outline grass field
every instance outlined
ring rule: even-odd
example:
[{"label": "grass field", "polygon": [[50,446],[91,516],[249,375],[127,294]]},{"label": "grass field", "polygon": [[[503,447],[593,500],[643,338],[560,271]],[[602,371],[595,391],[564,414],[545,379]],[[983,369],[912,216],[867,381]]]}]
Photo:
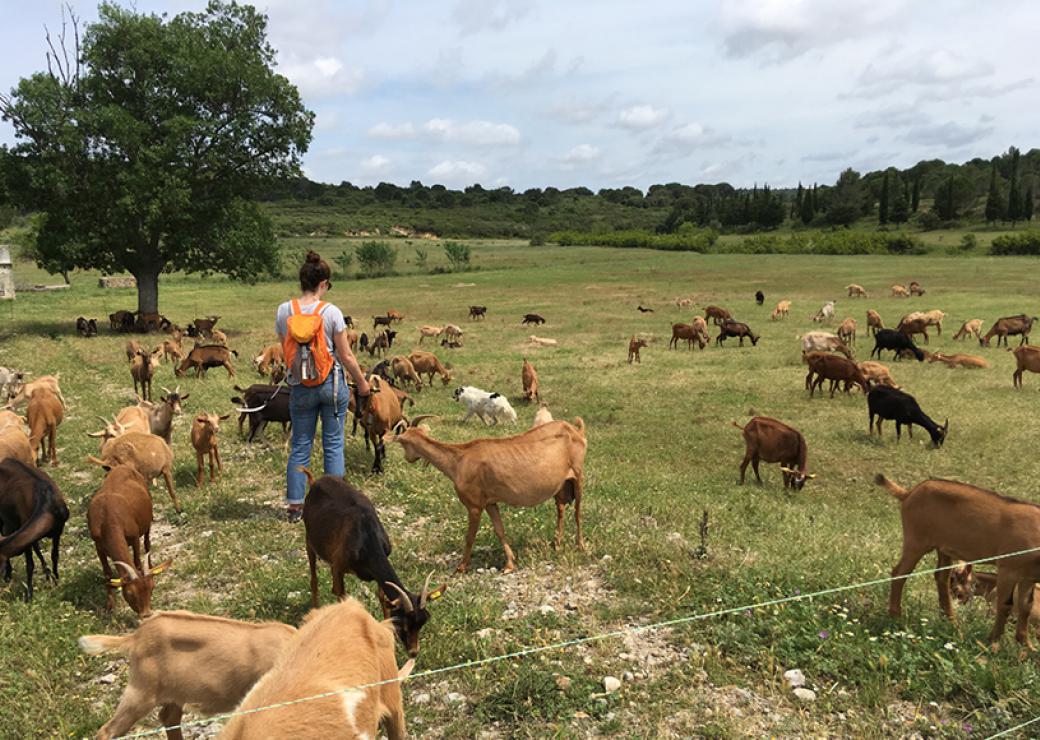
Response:
[{"label": "grass field", "polygon": [[[521,416],[516,430],[464,425],[448,385],[422,391],[414,413],[435,413],[432,435],[453,441],[526,429],[535,410],[519,402],[521,357],[537,365],[544,399],[557,418],[584,417],[588,430],[585,554],[575,550],[570,517],[561,551],[552,550],[553,507],[502,510],[519,571],[503,577],[503,553],[486,519],[478,536],[471,574],[454,576],[467,520],[449,482],[433,468],[411,466],[392,445],[384,477],[369,477],[370,458],[359,438],[347,441],[347,477],[372,497],[394,542],[393,564],[413,589],[431,569],[449,585],[423,632],[419,671],[587,635],[888,576],[898,556],[901,535],[896,501],[870,482],[879,470],[906,486],[930,476],[952,477],[1039,502],[1033,451],[1040,377],[1026,376],[1024,391],[1011,388],[1012,356],[1002,350],[957,345],[950,339],[962,320],[1036,311],[1033,260],[1008,258],[713,256],[589,248],[539,248],[500,242],[474,244],[474,273],[337,282],[330,298],[356,318],[398,309],[407,315],[399,340],[402,351],[414,348],[420,324],[454,321],[468,330],[464,348],[448,355],[459,381],[507,393]],[[416,680],[403,689],[410,732],[419,737],[588,737],[895,736],[982,737],[1040,714],[1038,660],[1020,653],[1009,632],[995,655],[983,644],[992,619],[981,601],[961,609],[959,627],[942,618],[927,574],[908,583],[902,621],[887,617],[885,585],[855,590]],[[75,645],[79,634],[132,630],[134,615],[122,601],[106,616],[101,571],[85,526],[85,507],[102,474],[83,459],[97,447],[85,434],[132,398],[121,335],[82,340],[73,332],[73,319],[135,306],[132,291],[102,291],[89,273],[75,276],[69,292],[20,295],[16,303],[0,303],[0,365],[59,374],[71,410],[59,431],[59,467],[51,471],[70,504],[59,584],[38,579],[35,602],[21,603],[23,560],[15,562],[15,580],[0,592],[0,738],[91,736],[110,716],[127,678],[122,660],[81,656]],[[161,285],[161,309],[179,323],[214,312],[240,355],[236,380],[215,369],[205,380],[179,380],[191,397],[174,430],[175,478],[185,513],[176,516],[162,488],[155,487],[154,550],[175,563],[156,585],[153,607],[298,623],[310,606],[303,527],[281,521],[285,458],[280,431],[269,430],[266,441],[246,446],[229,423],[222,434],[223,480],[196,491],[188,415],[199,410],[229,412],[232,384],[254,382],[247,357],[273,338],[273,309],[294,290],[291,281],[254,285],[172,276]],[[983,353],[993,364],[987,371],[949,370],[940,364],[888,363],[894,376],[938,420],[950,418],[950,436],[941,451],[926,447],[923,432],[897,444],[890,424],[883,439],[869,437],[863,396],[807,397],[798,339],[822,301],[837,298],[838,319],[876,308],[890,325],[909,309],[946,310],[946,330],[929,348]],[[805,432],[816,477],[799,493],[784,492],[776,466],[763,466],[764,486],[736,484],[744,443],[731,421],[743,422],[751,412],[780,418]],[[668,351],[671,322],[690,319],[671,304],[675,296],[724,305],[763,336],[757,347]],[[549,319],[536,333],[560,340],[558,349],[532,349],[518,320],[530,310]],[[803,705],[783,686],[782,673],[799,667],[819,698]],[[928,290],[925,298],[890,299],[887,286],[915,278]],[[653,338],[640,366],[626,364],[626,344],[633,333]],[[768,311],[782,297],[795,303],[789,320],[771,324]],[[371,588],[348,580],[348,591],[377,612]],[[852,281],[866,286],[871,299],[845,300],[842,288]],[[465,321],[471,302],[489,306],[486,322]],[[698,557],[702,512],[708,513],[707,557]],[[626,678],[620,691],[604,696],[602,678]],[[342,243],[320,239],[318,248],[332,256]],[[331,600],[327,566],[321,574],[324,604]],[[861,332],[857,358],[865,359],[872,345]],[[155,387],[177,383],[165,365]],[[758,288],[768,296],[762,308],[751,298]],[[639,314],[636,304],[656,306],[655,314]],[[292,251],[316,242],[293,240]]]}]

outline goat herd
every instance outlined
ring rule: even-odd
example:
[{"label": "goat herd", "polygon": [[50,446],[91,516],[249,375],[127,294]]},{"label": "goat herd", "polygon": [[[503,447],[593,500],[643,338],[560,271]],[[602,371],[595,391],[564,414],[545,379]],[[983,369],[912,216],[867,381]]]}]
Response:
[{"label": "goat herd", "polygon": [[[130,682],[112,719],[97,733],[100,739],[124,734],[157,706],[169,738],[177,737],[185,704],[206,715],[265,707],[337,691],[333,696],[233,717],[223,737],[375,737],[381,722],[391,739],[405,736],[399,677],[411,673],[430,604],[445,593],[445,585],[430,589],[432,573],[418,593],[405,587],[390,562],[391,542],[370,499],[340,477],[311,478],[303,512],[313,610],[299,629],[278,623],[256,624],[180,611],[151,613],[154,580],[172,561],[153,564],[150,539],[153,511],[150,482],[162,477],[175,510],[180,511],[173,480],[173,424],[190,395],[177,385],[153,401],[152,384],[167,359],[177,378],[221,366],[233,377],[236,357],[214,316],[197,319],[184,331],[161,315],[118,311],[109,317],[113,332],[167,332],[167,338],[151,350],[130,338],[125,353],[138,402],[102,419],[99,453],[87,459],[105,470],[105,478],[87,506],[87,523],[105,579],[106,608],[113,609],[117,591],[142,620],[136,632],[125,636],[84,635],[79,646],[90,655],[114,650],[130,657]],[[373,473],[383,472],[386,443],[399,444],[408,462],[427,461],[450,479],[469,518],[459,573],[467,571],[481,518],[486,511],[505,553],[504,574],[516,569],[498,504],[532,507],[553,498],[556,508],[555,547],[561,546],[566,505],[573,504],[577,547],[584,550],[581,510],[587,442],[583,420],[556,421],[541,400],[537,370],[525,357],[520,372],[524,401],[540,403],[531,428],[521,434],[452,444],[432,438],[421,421],[430,415],[406,417],[405,410],[437,374],[445,387],[453,380],[453,367],[424,349],[388,357],[405,316],[392,310],[373,318],[373,337],[358,331],[348,316],[348,339],[353,349],[381,359],[369,370],[372,398],[358,409],[351,397],[354,432],[361,425],[366,447],[374,449]],[[68,408],[55,375],[29,380],[29,373],[0,368],[0,483],[0,559],[10,580],[12,557],[26,556],[26,601],[33,599],[34,553],[47,577],[58,577],[59,542],[70,512],[55,482],[36,466],[57,463],[56,434]],[[928,480],[909,491],[880,475],[877,481],[902,503],[903,554],[892,576],[906,576],[926,553],[937,550],[940,566],[1040,548],[1040,507],[954,481]],[[959,367],[986,368],[989,362],[976,355],[929,353],[914,344],[915,335],[942,334],[943,311],[909,312],[890,330],[872,309],[865,325],[876,341],[870,361],[855,363],[856,320],[845,319],[834,332],[811,331],[800,337],[809,396],[830,380],[830,395],[858,386],[866,395],[870,432],[892,419],[899,437],[903,426],[923,426],[936,447],[943,445],[950,424],[933,422],[879,361],[882,352]],[[998,642],[1013,602],[1018,611],[1017,640],[1028,643],[1027,626],[1040,567],[1040,553],[1030,552],[999,559],[996,574],[974,573],[969,565],[936,579],[941,607],[952,617],[951,596],[991,591],[998,610],[990,641]],[[749,463],[760,483],[759,462],[780,463],[785,488],[801,489],[809,479],[807,442],[797,428],[757,415],[741,428],[747,448],[739,469],[742,484]],[[248,419],[250,443],[270,423],[290,424],[283,351],[277,342],[256,353],[252,364],[271,381],[235,388],[239,430]],[[760,337],[723,307],[709,305],[688,324],[674,323],[669,348],[707,346],[709,320],[718,327],[717,346],[730,337],[757,346]],[[982,320],[966,321],[954,339],[973,336],[984,346],[1020,334],[1014,383],[1020,387],[1023,371],[1040,372],[1040,348],[1026,344],[1034,318],[1023,315],[1001,318],[982,336]],[[196,486],[215,480],[222,468],[219,451],[220,422],[231,416],[200,412],[193,416],[189,438],[196,455]],[[452,397],[486,425],[517,423],[517,414],[503,394],[462,385]],[[347,573],[374,583],[385,621],[379,623],[353,599],[344,598]],[[462,348],[466,331],[450,324],[421,326],[417,342],[442,337],[442,348]],[[317,560],[330,563],[337,604],[319,609]],[[75,329],[85,339],[98,335],[97,320],[79,317]],[[631,336],[628,363],[639,362],[647,341]],[[827,302],[811,319],[823,323],[835,321],[835,303]],[[924,296],[919,283],[891,288],[896,297]],[[894,580],[889,611],[899,615],[903,580]],[[412,658],[399,670],[394,653],[395,636]],[[784,300],[771,312],[774,322],[788,319],[792,302]],[[470,321],[486,318],[486,306],[469,306]],[[525,314],[520,324],[545,325],[542,315]],[[557,341],[531,335],[530,344],[551,348]],[[49,567],[40,548],[45,537],[52,539]],[[868,297],[861,285],[848,285],[849,297]],[[678,309],[692,309],[692,299],[678,298]],[[185,336],[197,340],[190,352],[181,347]]]}]

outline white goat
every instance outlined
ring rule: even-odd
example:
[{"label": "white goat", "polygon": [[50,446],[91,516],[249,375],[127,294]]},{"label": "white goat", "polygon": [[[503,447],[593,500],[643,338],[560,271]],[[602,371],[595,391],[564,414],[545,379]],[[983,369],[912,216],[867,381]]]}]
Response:
[{"label": "white goat", "polygon": [[475,414],[487,425],[496,424],[500,421],[507,421],[514,424],[517,420],[517,415],[505,397],[497,393],[488,392],[472,386],[464,386],[456,389],[453,395],[454,399],[465,404],[468,409],[463,421],[467,421]]},{"label": "white goat", "polygon": [[832,320],[835,312],[835,301],[827,301],[821,308],[812,318],[813,321],[820,322]]}]

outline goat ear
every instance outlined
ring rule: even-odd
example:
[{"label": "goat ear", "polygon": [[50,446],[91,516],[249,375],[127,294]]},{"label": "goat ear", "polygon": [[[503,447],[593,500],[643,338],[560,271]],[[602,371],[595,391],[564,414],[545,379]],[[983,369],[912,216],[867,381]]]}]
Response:
[{"label": "goat ear", "polygon": [[438,599],[443,595],[447,588],[447,584],[443,584],[427,594],[427,601],[434,601]]},{"label": "goat ear", "polygon": [[218,417],[221,421],[226,420],[230,418],[230,414],[226,414]]},{"label": "goat ear", "polygon": [[186,400],[190,397],[190,393],[186,394],[184,394],[184,395],[180,397],[180,399],[182,402]]},{"label": "goat ear", "polygon": [[157,575],[161,573],[172,565],[172,558],[169,558],[157,566],[153,567],[149,570],[149,574],[153,575]]}]

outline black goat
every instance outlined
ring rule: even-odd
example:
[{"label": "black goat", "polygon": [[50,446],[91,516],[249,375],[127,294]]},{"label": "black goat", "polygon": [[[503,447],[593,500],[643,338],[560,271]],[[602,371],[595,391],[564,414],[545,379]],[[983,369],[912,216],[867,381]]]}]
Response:
[{"label": "black goat", "polygon": [[877,430],[880,438],[882,420],[895,420],[898,441],[901,435],[901,426],[906,425],[912,439],[912,425],[916,424],[926,429],[935,447],[942,447],[948,432],[948,418],[942,427],[924,414],[914,397],[900,390],[886,386],[876,386],[867,393],[869,419],[868,432],[873,433],[874,421],[877,416]]},{"label": "black goat", "polygon": [[359,351],[366,351],[369,346],[369,338],[367,333],[362,332],[359,339]]},{"label": "black goat", "polygon": [[731,320],[727,320],[720,325],[720,333],[716,339],[716,343],[719,347],[726,338],[735,337],[739,337],[740,342],[740,346],[743,346],[743,340],[746,335],[751,341],[753,346],[755,346],[760,337],[755,335],[747,324]]},{"label": "black goat", "polygon": [[262,433],[269,422],[281,423],[283,432],[287,431],[287,427],[291,422],[289,406],[289,387],[280,385],[254,384],[245,389],[233,386],[242,395],[231,398],[232,403],[240,404],[238,424],[241,435],[243,423],[248,417],[250,427],[246,442],[252,442],[258,433]]},{"label": "black goat", "polygon": [[89,337],[96,336],[98,332],[97,320],[92,318],[88,319],[82,316],[77,318],[76,323],[77,332],[84,337]]},{"label": "black goat", "polygon": [[755,300],[758,305],[763,305],[765,300],[765,295],[761,290],[757,290],[755,294]]},{"label": "black goat", "polygon": [[392,325],[393,318],[388,316],[373,316],[373,330],[374,330],[381,326],[388,327]]},{"label": "black goat", "polygon": [[521,323],[522,325],[531,324],[540,325],[546,323],[546,320],[541,316],[537,314],[533,313],[529,313],[524,315]]},{"label": "black goat", "polygon": [[642,313],[650,313],[654,312],[654,308],[644,307],[641,304],[637,306],[637,310],[638,310]]},{"label": "black goat", "polygon": [[409,592],[402,584],[388,558],[393,547],[371,501],[362,493],[339,477],[325,476],[315,481],[307,469],[300,469],[307,474],[311,486],[304,502],[303,517],[306,534],[306,546],[309,563],[312,607],[318,608],[317,559],[328,562],[332,569],[332,589],[337,598],[344,599],[344,578],[346,573],[354,573],[361,581],[375,581],[385,618],[391,618],[397,636],[411,656],[417,656],[419,649],[418,639],[420,630],[429,618],[427,603],[442,596],[445,586],[429,591],[431,573],[419,595]]},{"label": "black goat", "polygon": [[66,502],[52,479],[41,471],[34,469],[15,459],[10,458],[0,461],[0,535],[0,560],[3,564],[5,582],[12,578],[11,558],[24,553],[26,560],[26,603],[33,597],[34,551],[39,559],[46,576],[51,576],[39,546],[39,541],[46,536],[52,538],[51,561],[54,578],[58,577],[59,544],[69,512]]},{"label": "black goat", "polygon": [[876,355],[880,361],[882,350],[892,350],[895,354],[895,359],[899,359],[901,351],[910,350],[919,362],[924,360],[924,353],[914,343],[910,337],[894,329],[879,329],[875,335],[875,346],[871,353],[872,358]]}]

